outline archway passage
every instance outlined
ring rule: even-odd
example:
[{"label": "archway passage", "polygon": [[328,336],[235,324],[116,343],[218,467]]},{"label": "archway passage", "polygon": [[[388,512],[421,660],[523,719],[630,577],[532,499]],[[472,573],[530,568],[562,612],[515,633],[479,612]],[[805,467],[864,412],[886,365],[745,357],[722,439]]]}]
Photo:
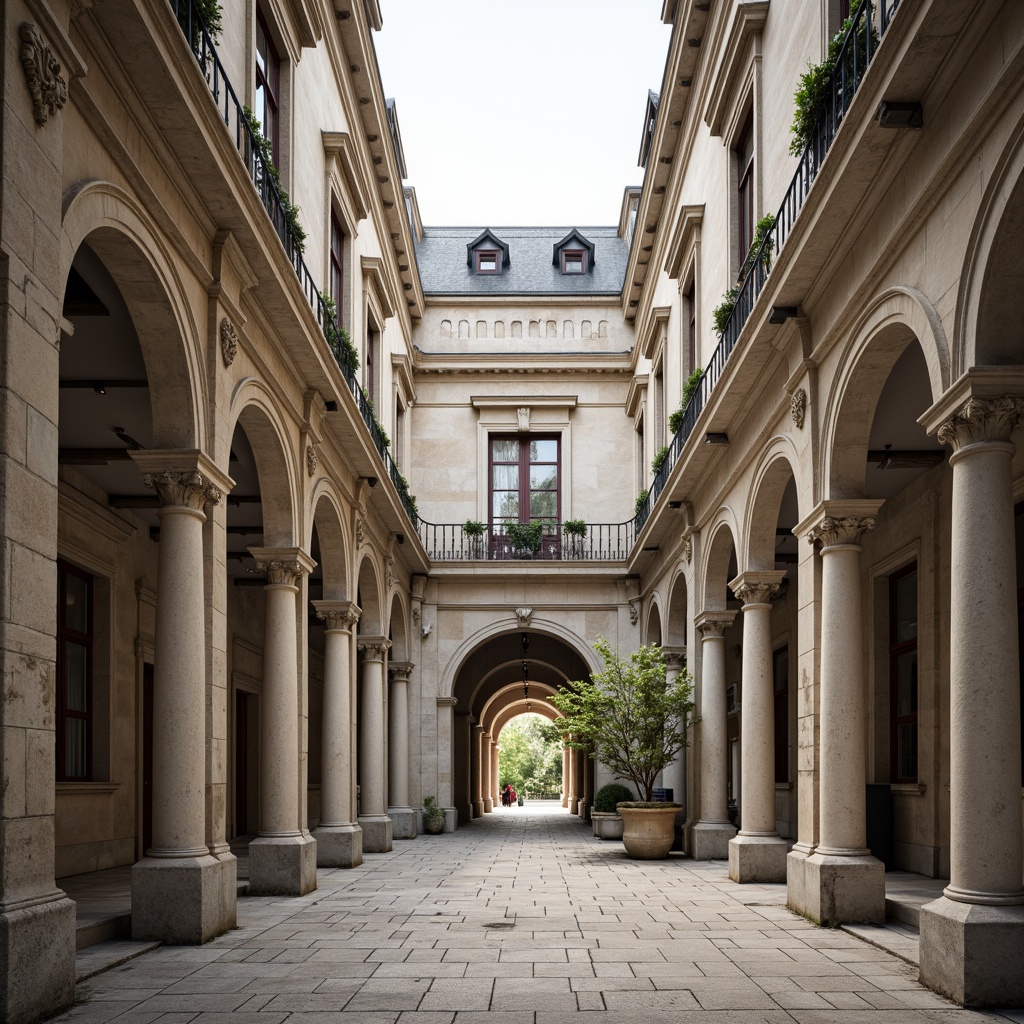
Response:
[{"label": "archway passage", "polygon": [[509,796],[515,803],[514,793],[519,797],[520,807],[526,799],[560,799],[564,781],[564,747],[560,737],[550,737],[544,728],[555,716],[535,711],[520,712],[515,704],[513,716],[502,726],[496,737],[499,753],[498,783],[503,805],[506,786],[510,788]]},{"label": "archway passage", "polygon": [[[590,671],[583,654],[562,640],[537,629],[511,630],[485,640],[470,652],[456,674],[453,695],[456,699],[454,750],[454,798],[461,825],[500,806],[500,782],[498,768],[499,736],[508,722],[525,713],[536,713],[553,720],[558,714],[548,700],[567,681],[586,678]],[[581,804],[588,806],[593,793],[593,761],[573,752],[564,757],[562,792],[563,805],[575,809]]]}]

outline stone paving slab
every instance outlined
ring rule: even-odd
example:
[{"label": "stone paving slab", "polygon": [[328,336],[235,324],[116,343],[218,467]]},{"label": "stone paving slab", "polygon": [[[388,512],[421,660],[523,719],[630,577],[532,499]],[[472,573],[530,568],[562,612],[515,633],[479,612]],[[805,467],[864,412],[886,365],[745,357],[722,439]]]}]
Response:
[{"label": "stone paving slab", "polygon": [[1024,1024],[1024,1011],[964,1011],[919,985],[909,934],[895,952],[848,932],[821,930],[785,909],[785,886],[740,886],[729,881],[726,863],[691,861],[676,855],[659,862],[630,862],[619,844],[595,840],[587,826],[553,803],[531,803],[511,814],[494,813],[452,834],[396,843],[393,853],[369,855],[357,869],[320,871],[318,889],[304,898],[241,898],[238,905],[238,928],[203,947],[158,947],[78,985],[78,1005],[57,1019],[64,1024],[468,1024],[906,1024],[954,1024],[1009,1020]]}]

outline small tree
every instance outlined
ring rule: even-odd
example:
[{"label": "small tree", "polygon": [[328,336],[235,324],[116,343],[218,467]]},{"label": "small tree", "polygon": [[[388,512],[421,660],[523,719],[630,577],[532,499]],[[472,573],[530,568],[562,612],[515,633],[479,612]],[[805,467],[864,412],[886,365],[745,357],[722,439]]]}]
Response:
[{"label": "small tree", "polygon": [[565,716],[557,721],[557,727],[570,736],[569,745],[589,752],[590,756],[601,760],[614,774],[632,781],[645,802],[651,801],[656,777],[675,757],[685,745],[684,729],[687,715],[692,709],[692,679],[684,669],[670,685],[666,679],[666,665],[661,648],[654,644],[642,646],[627,659],[621,659],[602,636],[593,645],[604,662],[604,671],[592,673],[590,679],[572,682],[550,700]]}]

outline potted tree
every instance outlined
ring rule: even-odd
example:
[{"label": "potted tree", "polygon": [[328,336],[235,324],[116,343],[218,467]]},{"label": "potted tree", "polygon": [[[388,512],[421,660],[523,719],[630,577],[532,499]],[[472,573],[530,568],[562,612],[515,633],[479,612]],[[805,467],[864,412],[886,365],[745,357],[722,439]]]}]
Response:
[{"label": "potted tree", "polygon": [[468,542],[469,557],[477,559],[482,558],[484,553],[484,542],[485,524],[479,521],[467,519],[463,525],[463,533]]},{"label": "potted tree", "polygon": [[568,558],[582,558],[587,530],[587,523],[582,519],[565,520],[562,527],[566,542],[566,550]]},{"label": "potted tree", "polygon": [[591,814],[594,836],[601,839],[623,839],[623,824],[621,816],[616,809],[619,802],[635,800],[635,794],[628,787],[620,783],[610,783],[601,787],[596,793]]},{"label": "potted tree", "polygon": [[509,539],[513,557],[518,558],[531,558],[540,550],[543,536],[543,525],[539,520],[526,523],[508,523],[505,528],[506,533]]},{"label": "potted tree", "polygon": [[684,669],[671,684],[667,682],[664,656],[659,645],[645,645],[623,660],[602,636],[593,644],[604,664],[604,671],[592,673],[589,679],[572,682],[549,700],[565,716],[558,721],[558,729],[570,736],[569,745],[588,751],[619,777],[631,780],[642,798],[638,801],[620,801],[616,807],[623,820],[623,842],[628,855],[640,859],[659,859],[667,856],[674,840],[674,823],[679,804],[652,801],[656,776],[673,761],[685,744],[685,721],[692,708],[692,678]]}]

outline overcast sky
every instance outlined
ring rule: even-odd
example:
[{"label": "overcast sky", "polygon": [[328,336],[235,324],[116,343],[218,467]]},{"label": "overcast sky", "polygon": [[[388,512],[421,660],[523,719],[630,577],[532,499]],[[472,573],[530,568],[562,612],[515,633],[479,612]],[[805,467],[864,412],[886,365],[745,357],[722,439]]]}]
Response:
[{"label": "overcast sky", "polygon": [[637,161],[648,89],[659,90],[670,31],[660,20],[661,0],[381,0],[383,31],[374,34],[385,94],[396,101],[409,175],[426,225],[616,225],[624,187],[643,182]]}]

